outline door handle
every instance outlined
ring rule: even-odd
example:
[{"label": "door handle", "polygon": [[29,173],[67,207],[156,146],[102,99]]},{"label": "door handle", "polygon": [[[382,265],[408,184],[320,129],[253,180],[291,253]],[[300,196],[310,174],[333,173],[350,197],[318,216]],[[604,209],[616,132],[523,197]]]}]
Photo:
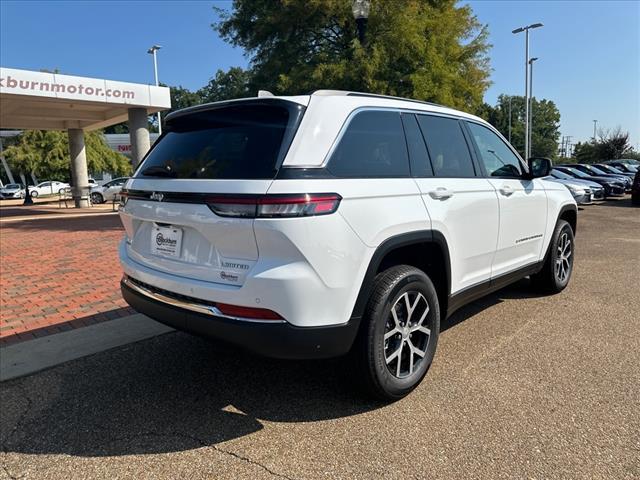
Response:
[{"label": "door handle", "polygon": [[502,195],[508,196],[512,195],[514,192],[514,188],[509,185],[503,185],[499,190]]},{"label": "door handle", "polygon": [[439,187],[434,190],[430,191],[429,194],[432,198],[437,199],[443,199],[441,200],[447,199],[453,196],[454,192],[444,187]]}]

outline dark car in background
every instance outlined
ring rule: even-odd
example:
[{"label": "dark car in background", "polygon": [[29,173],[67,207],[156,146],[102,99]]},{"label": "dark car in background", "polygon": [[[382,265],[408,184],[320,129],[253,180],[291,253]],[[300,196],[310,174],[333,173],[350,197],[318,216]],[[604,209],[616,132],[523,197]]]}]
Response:
[{"label": "dark car in background", "polygon": [[593,166],[600,170],[604,171],[605,173],[625,176],[629,178],[633,181],[635,174],[634,172],[629,172],[619,169],[612,165],[602,164],[594,164]]},{"label": "dark car in background", "polygon": [[625,191],[630,191],[632,184],[632,179],[623,174],[618,175],[605,172],[592,165],[582,164],[572,164],[568,165],[562,165],[560,166],[574,168],[588,175],[601,177],[605,177],[610,178],[623,183]]},{"label": "dark car in background", "polygon": [[632,173],[635,175],[640,169],[640,162],[636,160],[632,159],[621,159],[617,160],[612,160],[606,161],[601,163],[612,166],[626,173]]},{"label": "dark car in background", "polygon": [[631,198],[632,204],[636,205],[640,205],[640,171],[638,171],[635,176],[632,188]]},{"label": "dark car in background", "polygon": [[617,197],[624,196],[625,190],[625,185],[623,182],[604,176],[595,176],[587,174],[578,169],[574,168],[574,166],[555,166],[554,168],[575,178],[593,181],[603,186],[605,190],[605,197]]}]

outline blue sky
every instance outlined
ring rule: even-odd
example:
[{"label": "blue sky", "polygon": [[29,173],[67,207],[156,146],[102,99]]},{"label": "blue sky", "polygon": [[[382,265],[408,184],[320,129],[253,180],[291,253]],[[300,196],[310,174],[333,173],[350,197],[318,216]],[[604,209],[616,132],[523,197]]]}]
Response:
[{"label": "blue sky", "polygon": [[[512,28],[540,21],[546,26],[531,33],[531,54],[541,58],[535,65],[534,95],[555,101],[562,115],[562,135],[573,135],[574,141],[587,139],[592,135],[594,118],[605,128],[620,126],[631,133],[634,147],[640,151],[640,1],[550,1],[468,0],[481,22],[489,26],[491,44],[492,85],[484,98],[493,105],[499,93],[524,94],[524,36],[511,34]],[[57,68],[64,73],[110,79],[146,83],[153,82],[151,57],[145,52],[155,42],[164,47],[159,53],[159,75],[164,83],[196,89],[204,85],[217,69],[247,65],[242,50],[224,43],[209,26],[216,20],[212,4],[228,8],[231,2],[184,2],[162,1],[121,2],[75,1],[21,2],[0,0],[0,62],[1,66],[36,70]]]}]

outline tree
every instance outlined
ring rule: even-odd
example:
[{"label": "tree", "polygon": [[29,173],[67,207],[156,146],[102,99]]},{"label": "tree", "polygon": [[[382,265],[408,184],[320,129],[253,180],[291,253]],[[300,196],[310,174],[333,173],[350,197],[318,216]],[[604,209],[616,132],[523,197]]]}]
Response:
[{"label": "tree", "polygon": [[206,86],[199,90],[197,94],[204,103],[213,102],[237,98],[242,98],[251,96],[255,96],[256,92],[250,92],[250,87],[251,73],[239,67],[231,67],[228,71],[218,70],[215,75]]},{"label": "tree", "polygon": [[307,93],[320,88],[354,90],[426,100],[474,111],[482,102],[483,93],[489,85],[490,70],[486,54],[489,48],[487,29],[479,23],[468,5],[457,6],[456,0],[379,0],[373,3],[368,22],[365,44],[361,45],[357,38],[355,21],[351,12],[351,2],[343,0],[235,0],[231,13],[215,7],[222,20],[212,26],[225,39],[234,45],[243,47],[251,59],[250,92],[265,89],[277,94]]},{"label": "tree", "polygon": [[[37,177],[68,181],[70,177],[70,162],[68,138],[66,132],[56,131],[28,130],[22,133],[13,144],[7,147],[4,153],[12,169],[27,175],[33,172]],[[101,131],[93,131],[85,133],[85,142],[87,162],[89,172],[110,172],[119,176],[131,174],[131,165],[128,158],[108,148]]]},{"label": "tree", "polygon": [[[533,120],[532,129],[532,156],[556,158],[560,133],[560,113],[554,102],[546,99],[540,100],[533,98],[532,105]],[[499,96],[497,105],[493,107],[486,104],[480,108],[478,113],[501,132],[505,138],[509,138],[509,104],[511,100],[511,143],[524,157],[524,135],[525,101],[523,96],[509,96],[503,94]]]},{"label": "tree", "polygon": [[629,153],[633,150],[629,140],[629,133],[621,131],[623,130],[619,126],[612,131],[608,130],[599,130],[598,140],[595,145],[595,153],[598,161],[603,160],[611,160],[624,158],[625,154]]}]

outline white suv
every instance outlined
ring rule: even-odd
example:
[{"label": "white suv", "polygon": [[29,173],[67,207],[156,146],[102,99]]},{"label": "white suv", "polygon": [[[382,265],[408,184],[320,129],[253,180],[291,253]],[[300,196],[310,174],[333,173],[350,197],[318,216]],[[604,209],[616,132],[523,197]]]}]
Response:
[{"label": "white suv", "polygon": [[527,165],[495,129],[477,117],[437,105],[404,99],[349,92],[317,91],[313,95],[243,99],[193,107],[168,115],[164,133],[124,188],[120,215],[127,233],[118,251],[125,275],[121,283],[124,297],[133,308],[175,328],[228,341],[264,355],[291,359],[332,357],[350,353],[367,388],[378,397],[393,399],[406,395],[421,381],[434,357],[440,322],[462,305],[526,276],[549,291],[558,292],[568,284],[572,269],[577,207],[565,186],[540,179],[549,173],[550,161],[532,158]]}]

